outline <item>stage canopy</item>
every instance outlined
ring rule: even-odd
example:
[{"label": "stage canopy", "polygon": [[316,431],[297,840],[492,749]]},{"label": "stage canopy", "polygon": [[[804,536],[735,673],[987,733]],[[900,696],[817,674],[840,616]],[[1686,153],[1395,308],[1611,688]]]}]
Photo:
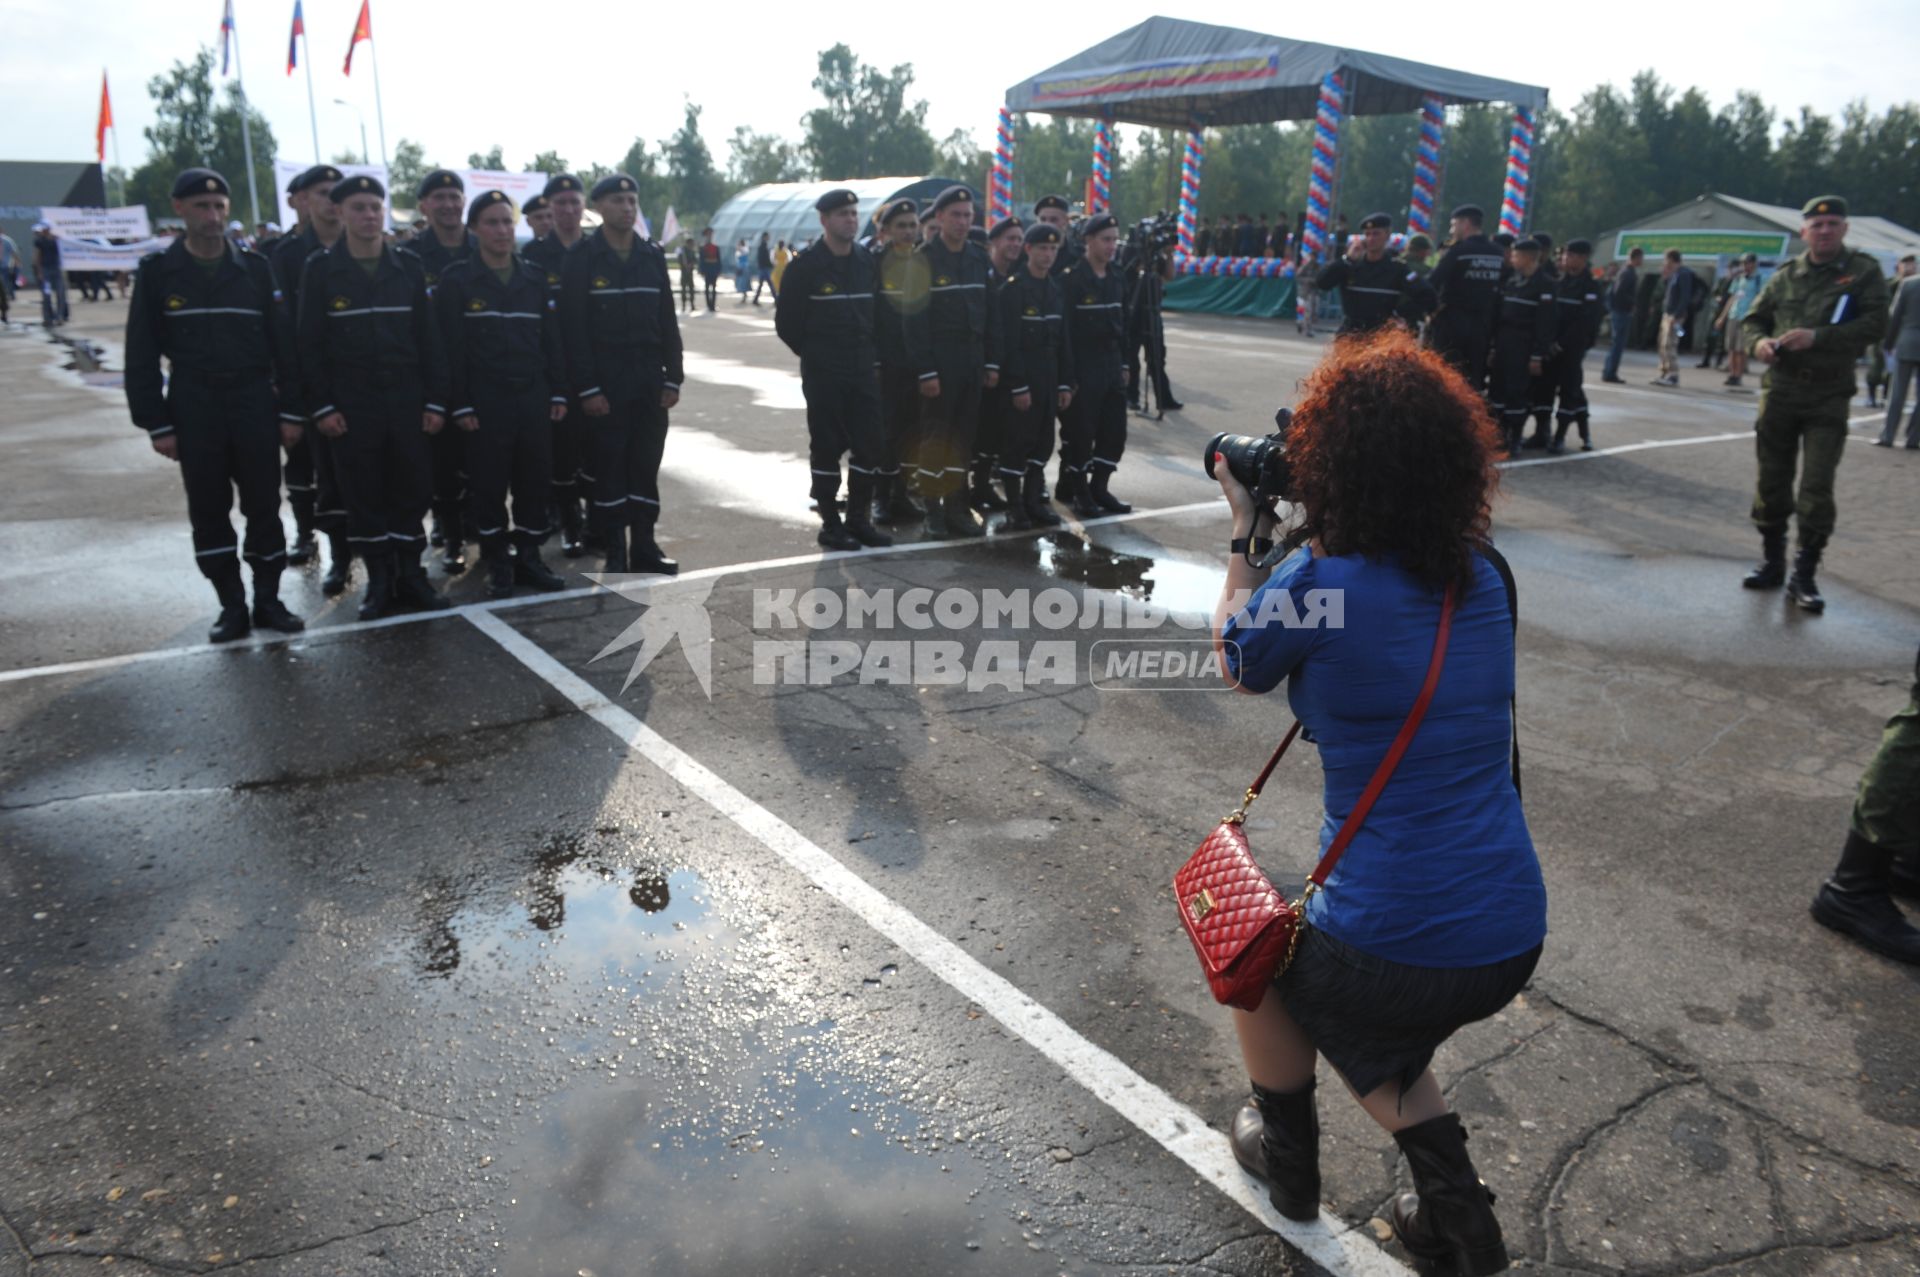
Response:
[{"label": "stage canopy", "polygon": [[1009,89],[1006,103],[1011,110],[1097,118],[1156,128],[1186,129],[1196,115],[1213,127],[1314,118],[1324,78],[1338,70],[1345,80],[1345,112],[1351,115],[1416,113],[1431,94],[1445,105],[1498,102],[1537,112],[1547,101],[1547,89],[1392,57],[1156,15]]}]

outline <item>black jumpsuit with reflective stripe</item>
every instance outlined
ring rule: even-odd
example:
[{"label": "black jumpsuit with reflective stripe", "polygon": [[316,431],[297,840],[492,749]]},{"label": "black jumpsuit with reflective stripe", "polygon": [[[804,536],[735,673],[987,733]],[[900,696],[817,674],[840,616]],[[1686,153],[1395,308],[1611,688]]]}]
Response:
[{"label": "black jumpsuit with reflective stripe", "polygon": [[874,480],[885,460],[887,451],[880,406],[874,326],[878,271],[872,254],[855,246],[845,255],[835,255],[822,238],[788,262],[775,303],[776,332],[800,359],[803,392],[806,397],[812,496],[823,514],[830,512],[839,492],[841,456],[849,454],[849,508],[864,522]]}]

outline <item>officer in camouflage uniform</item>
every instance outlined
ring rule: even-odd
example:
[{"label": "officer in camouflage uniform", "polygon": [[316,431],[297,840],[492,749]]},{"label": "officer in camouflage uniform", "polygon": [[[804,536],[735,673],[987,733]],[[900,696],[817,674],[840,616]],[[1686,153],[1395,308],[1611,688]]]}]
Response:
[{"label": "officer in camouflage uniform", "polygon": [[[1741,325],[1750,353],[1767,365],[1757,426],[1758,482],[1750,516],[1762,535],[1764,559],[1743,580],[1748,589],[1772,589],[1786,581],[1791,599],[1803,609],[1816,614],[1825,609],[1814,578],[1823,551],[1835,527],[1834,477],[1847,439],[1849,404],[1856,390],[1853,370],[1860,353],[1883,336],[1889,309],[1889,289],[1876,259],[1844,247],[1848,209],[1845,199],[1825,195],[1805,204],[1801,236],[1809,248],[1770,277]],[[1786,579],[1785,554],[1788,524],[1798,512],[1798,548],[1790,581]],[[1796,465],[1802,466],[1797,497],[1794,488]]]}]

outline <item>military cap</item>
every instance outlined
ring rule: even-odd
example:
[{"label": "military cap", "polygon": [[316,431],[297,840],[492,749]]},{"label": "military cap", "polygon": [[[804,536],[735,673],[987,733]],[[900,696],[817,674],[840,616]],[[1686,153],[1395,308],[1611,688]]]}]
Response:
[{"label": "military cap", "polygon": [[376,179],[367,175],[361,175],[338,182],[331,188],[329,197],[334,204],[344,203],[350,196],[366,194],[384,199],[386,195],[385,187]]},{"label": "military cap", "polygon": [[989,241],[997,240],[1006,234],[1022,232],[1022,223],[1018,217],[1009,216],[995,223],[987,232]]},{"label": "military cap", "polygon": [[1542,252],[1545,247],[1539,239],[1531,236],[1516,240],[1511,247],[1516,251],[1523,251],[1537,253]]},{"label": "military cap", "polygon": [[544,211],[549,208],[549,202],[545,194],[535,194],[526,201],[521,207],[521,214],[530,215],[536,212]]},{"label": "military cap", "polygon": [[978,225],[968,227],[967,238],[974,242],[985,244],[989,242],[989,238],[985,228]]},{"label": "military cap", "polygon": [[299,174],[289,183],[287,190],[289,194],[302,192],[322,182],[336,182],[342,179],[342,172],[331,164],[316,164]]},{"label": "military cap", "polygon": [[1407,245],[1409,250],[1417,249],[1431,251],[1433,245],[1430,237],[1422,233],[1417,233],[1408,238]]},{"label": "military cap", "polygon": [[1590,256],[1593,250],[1591,242],[1584,239],[1571,239],[1564,245],[1564,249],[1567,253],[1585,256]]},{"label": "military cap", "polygon": [[210,168],[194,167],[185,170],[178,174],[171,190],[171,198],[184,199],[210,194],[231,195],[230,188],[225,178]]},{"label": "military cap", "polygon": [[590,193],[591,200],[597,201],[610,195],[625,193],[637,193],[637,186],[632,177],[616,172],[602,178],[595,184]]},{"label": "military cap", "polygon": [[931,221],[935,214],[935,207],[930,201],[927,206],[923,208],[919,211],[918,218],[919,223],[923,226]]},{"label": "military cap", "polygon": [[464,193],[464,184],[459,175],[448,169],[436,169],[429,173],[420,181],[415,198],[422,199],[435,192],[444,189],[450,189]]},{"label": "military cap", "polygon": [[584,186],[580,179],[569,173],[562,173],[550,177],[543,189],[542,195],[550,198],[556,194],[566,192],[584,193]]},{"label": "military cap", "polygon": [[1369,215],[1361,221],[1360,226],[1361,230],[1382,229],[1391,229],[1392,219],[1387,213],[1381,212]]},{"label": "military cap", "polygon": [[1043,222],[1037,222],[1024,231],[1024,243],[1028,246],[1043,244],[1052,244],[1057,245],[1062,242],[1063,237],[1059,228],[1051,224]]},{"label": "military cap", "polygon": [[1551,235],[1545,232],[1535,231],[1532,236],[1539,244],[1544,249],[1551,249],[1553,245],[1553,239]]},{"label": "military cap", "polygon": [[1461,204],[1452,210],[1451,217],[1468,219],[1476,223],[1483,223],[1485,216],[1484,209],[1477,205],[1471,204]]},{"label": "military cap", "polygon": [[1507,232],[1498,232],[1490,238],[1495,245],[1504,249],[1513,247],[1517,241],[1517,237]]},{"label": "military cap", "polygon": [[1064,212],[1072,212],[1069,203],[1065,197],[1058,195],[1046,195],[1036,201],[1034,207],[1036,215],[1041,211],[1051,208],[1058,209]]},{"label": "military cap", "polygon": [[972,202],[973,197],[971,191],[965,186],[955,185],[940,193],[933,202],[932,211],[936,215],[956,202]]},{"label": "military cap", "polygon": [[857,206],[860,197],[853,190],[846,188],[835,188],[824,193],[817,199],[814,207],[816,211],[823,214],[830,213],[849,206]]},{"label": "military cap", "polygon": [[1818,216],[1836,216],[1844,218],[1848,216],[1848,204],[1844,198],[1834,195],[1826,195],[1809,200],[1802,208],[1803,219]]},{"label": "military cap", "polygon": [[[1748,252],[1740,259],[1745,263],[1752,263],[1757,264],[1759,259],[1757,253],[1752,252]],[[1910,261],[1914,260],[1913,255],[1909,256],[1900,260],[1906,261]],[[1571,244],[1569,248],[1571,251]]]},{"label": "military cap", "polygon": [[1101,213],[1088,218],[1082,228],[1081,234],[1083,238],[1089,238],[1105,230],[1119,226],[1117,220],[1111,213]]},{"label": "military cap", "polygon": [[505,205],[511,212],[513,208],[513,198],[502,190],[494,189],[482,193],[471,202],[467,214],[466,220],[469,225],[475,222],[481,213],[487,209],[497,205]]},{"label": "military cap", "polygon": [[880,209],[876,217],[876,223],[881,226],[885,226],[902,215],[917,217],[919,211],[916,202],[910,198],[902,198],[891,202]]}]

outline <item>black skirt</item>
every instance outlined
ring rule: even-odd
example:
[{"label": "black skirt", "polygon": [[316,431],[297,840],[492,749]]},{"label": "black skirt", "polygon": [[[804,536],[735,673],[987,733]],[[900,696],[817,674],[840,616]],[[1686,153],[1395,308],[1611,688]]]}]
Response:
[{"label": "black skirt", "polygon": [[1386,1082],[1397,1079],[1403,1092],[1427,1069],[1438,1046],[1460,1028],[1499,1012],[1525,987],[1542,953],[1541,946],[1494,964],[1462,968],[1432,968],[1407,965],[1379,958],[1308,926],[1303,933],[1293,963],[1274,983],[1288,1013],[1357,1095],[1366,1096]]}]

